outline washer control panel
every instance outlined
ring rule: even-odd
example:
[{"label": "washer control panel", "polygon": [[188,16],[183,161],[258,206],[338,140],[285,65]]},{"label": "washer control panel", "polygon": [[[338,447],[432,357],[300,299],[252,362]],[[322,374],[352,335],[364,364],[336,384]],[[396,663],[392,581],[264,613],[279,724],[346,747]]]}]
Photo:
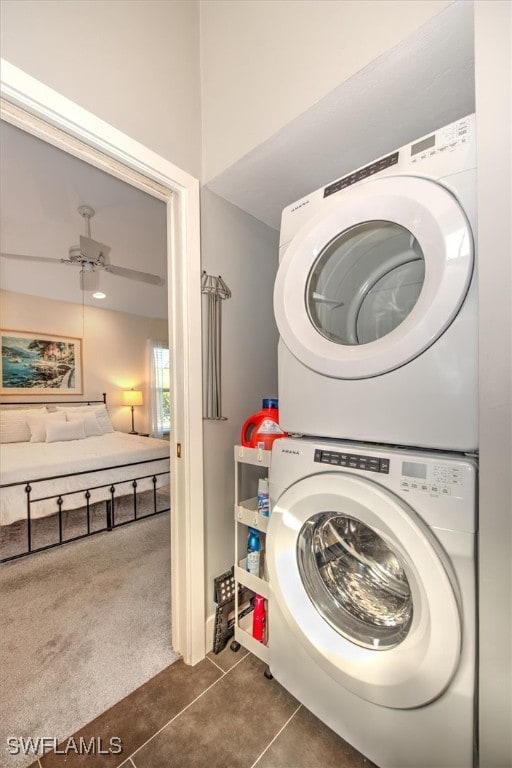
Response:
[{"label": "washer control panel", "polygon": [[402,478],[400,484],[401,488],[405,489],[418,490],[434,494],[438,494],[444,496],[450,496],[454,490],[457,491],[462,484],[463,480],[463,473],[460,466],[452,465],[446,463],[430,464],[427,469],[427,464],[407,461],[409,462],[402,462]]},{"label": "washer control panel", "polygon": [[375,456],[368,456],[338,451],[315,449],[314,457],[314,461],[320,463],[335,466],[348,467],[354,469],[370,471],[380,473],[389,474],[390,462],[388,458],[382,458]]},{"label": "washer control panel", "polygon": [[[464,480],[463,470],[460,466],[448,463],[425,463],[417,461],[401,461],[400,487],[407,491],[420,491],[445,497],[459,494]],[[354,454],[349,452],[316,448],[314,452],[314,462],[335,467],[342,467],[388,475],[390,471],[390,459],[374,455]]]}]

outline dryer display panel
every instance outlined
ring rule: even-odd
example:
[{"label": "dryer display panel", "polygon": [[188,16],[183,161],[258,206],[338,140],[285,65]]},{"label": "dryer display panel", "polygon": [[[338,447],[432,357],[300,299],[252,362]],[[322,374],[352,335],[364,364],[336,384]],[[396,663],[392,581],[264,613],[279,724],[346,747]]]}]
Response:
[{"label": "dryer display panel", "polygon": [[425,277],[425,264],[422,249],[412,233],[400,225],[387,221],[366,221],[343,232],[333,239],[321,252],[312,267],[306,286],[307,311],[314,327],[327,339],[340,345],[358,345],[370,343],[390,333],[409,315],[419,298]]},{"label": "dryer display panel", "polygon": [[302,526],[297,543],[297,559],[300,576],[308,596],[319,613],[338,633],[358,645],[375,650],[386,650],[397,646],[407,635],[413,619],[413,603],[411,589],[401,559],[374,530],[353,517],[333,512],[324,512],[313,516]]}]

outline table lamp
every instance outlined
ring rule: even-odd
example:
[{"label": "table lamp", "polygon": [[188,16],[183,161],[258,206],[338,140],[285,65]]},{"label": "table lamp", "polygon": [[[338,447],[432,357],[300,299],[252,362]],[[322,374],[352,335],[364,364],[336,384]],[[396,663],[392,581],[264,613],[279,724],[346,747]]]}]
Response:
[{"label": "table lamp", "polygon": [[142,391],[138,390],[130,389],[132,390],[125,390],[123,393],[123,404],[131,407],[132,428],[129,434],[139,434],[134,428],[134,406],[139,406],[143,405],[143,400]]}]

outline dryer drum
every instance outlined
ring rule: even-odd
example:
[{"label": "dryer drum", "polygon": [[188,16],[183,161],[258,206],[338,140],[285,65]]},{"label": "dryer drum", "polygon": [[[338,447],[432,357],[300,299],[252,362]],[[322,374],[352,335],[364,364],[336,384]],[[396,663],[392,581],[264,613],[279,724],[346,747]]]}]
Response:
[{"label": "dryer drum", "polygon": [[306,288],[306,305],[311,322],[321,335],[337,344],[348,345],[368,344],[391,332],[410,314],[420,295],[425,277],[425,267],[422,249],[414,235],[402,226],[388,221],[367,221],[350,228],[332,240],[319,255],[310,272]]},{"label": "dryer drum", "polygon": [[322,617],[340,634],[360,646],[377,650],[386,650],[397,646],[407,635],[413,619],[413,604],[411,590],[402,560],[375,531],[360,521],[338,512],[322,512],[309,518],[300,531],[297,543],[297,557],[300,576],[309,598]]}]

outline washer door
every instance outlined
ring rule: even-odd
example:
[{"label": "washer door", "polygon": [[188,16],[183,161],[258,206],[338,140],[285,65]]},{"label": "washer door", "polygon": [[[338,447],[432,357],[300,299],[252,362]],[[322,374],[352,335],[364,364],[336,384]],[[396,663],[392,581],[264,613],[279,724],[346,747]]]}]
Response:
[{"label": "washer door", "polygon": [[340,472],[315,475],[303,479],[286,490],[274,505],[268,528],[267,547],[271,592],[269,619],[270,653],[272,646],[272,603],[284,618],[290,630],[300,641],[311,658],[344,687],[370,702],[393,708],[415,708],[437,698],[448,686],[458,666],[461,648],[461,623],[456,582],[446,557],[430,531],[402,500],[376,483]]},{"label": "washer door", "polygon": [[473,241],[468,221],[453,195],[434,181],[405,176],[377,179],[324,200],[321,211],[300,230],[289,246],[278,270],[274,294],[275,315],[281,337],[288,348],[304,365],[321,374],[337,378],[353,379],[377,376],[408,363],[432,344],[453,321],[467,293],[473,269]]}]

